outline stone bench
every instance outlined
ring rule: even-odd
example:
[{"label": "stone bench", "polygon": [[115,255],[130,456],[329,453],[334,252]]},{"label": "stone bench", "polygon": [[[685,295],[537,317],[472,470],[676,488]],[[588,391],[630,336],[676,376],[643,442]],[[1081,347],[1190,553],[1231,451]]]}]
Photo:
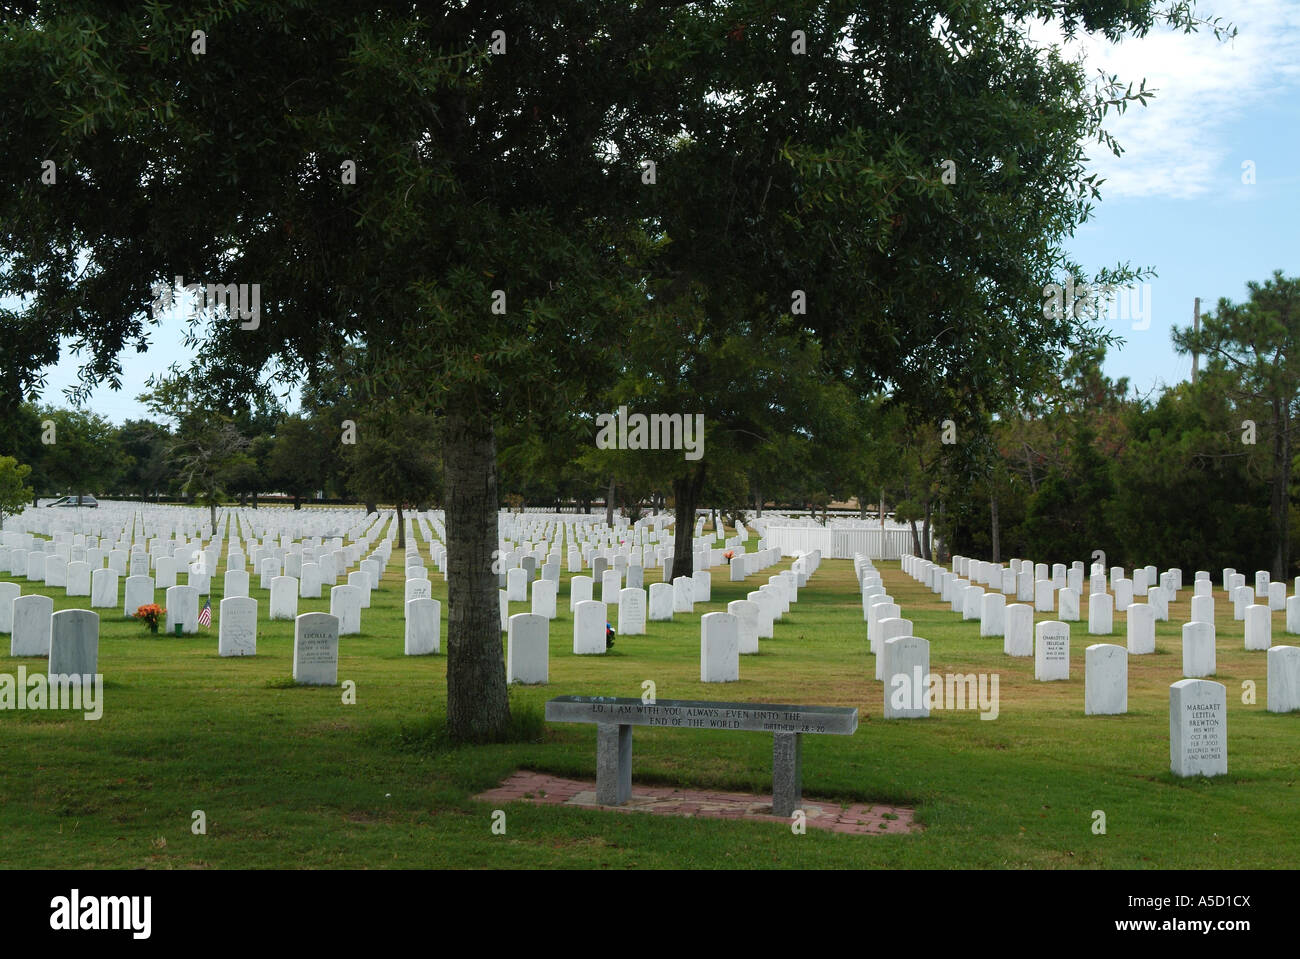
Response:
[{"label": "stone bench", "polygon": [[631,795],[632,726],[649,726],[665,728],[771,732],[773,736],[773,814],[789,818],[802,802],[801,764],[802,734],[852,735],[858,726],[858,713],[855,707],[841,707],[670,700],[648,703],[632,698],[564,696],[547,701],[544,715],[548,722],[594,723],[597,727],[597,801],[604,805],[622,805]]}]

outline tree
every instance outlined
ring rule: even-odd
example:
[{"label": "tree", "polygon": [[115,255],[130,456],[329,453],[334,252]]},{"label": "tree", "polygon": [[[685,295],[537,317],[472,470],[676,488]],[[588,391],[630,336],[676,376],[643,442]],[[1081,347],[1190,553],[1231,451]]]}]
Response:
[{"label": "tree", "polygon": [[1196,352],[1207,357],[1204,388],[1220,390],[1234,402],[1243,417],[1238,428],[1244,445],[1254,445],[1260,434],[1267,440],[1266,472],[1269,488],[1269,526],[1272,549],[1271,574],[1274,579],[1286,579],[1291,567],[1289,496],[1293,463],[1293,442],[1300,419],[1300,314],[1300,277],[1286,278],[1280,270],[1262,284],[1255,281],[1248,282],[1249,299],[1240,305],[1221,297],[1215,311],[1204,315],[1199,333],[1189,328],[1174,329],[1173,340],[1180,353]]},{"label": "tree", "polygon": [[404,506],[423,502],[439,493],[442,464],[437,451],[437,427],[432,418],[426,415],[386,411],[385,416],[368,418],[364,429],[358,432],[356,445],[349,448],[350,484],[354,493],[368,500],[394,504],[397,511],[398,549],[406,548]]},{"label": "tree", "polygon": [[[0,333],[17,347],[0,360],[0,384],[9,396],[36,383],[65,335],[90,349],[86,380],[113,379],[120,349],[143,338],[149,281],[178,276],[265,286],[261,314],[239,323],[217,311],[202,343],[204,363],[229,370],[219,387],[247,402],[257,374],[274,360],[285,377],[326,362],[351,341],[366,344],[377,394],[404,389],[443,424],[449,559],[448,728],[456,740],[501,738],[509,720],[492,561],[497,536],[496,428],[553,407],[595,410],[608,350],[644,310],[649,280],[673,282],[674,253],[648,276],[647,246],[664,240],[697,262],[679,276],[702,284],[708,300],[693,317],[721,336],[739,320],[728,292],[746,291],[739,304],[766,300],[765,328],[786,328],[821,341],[826,362],[867,393],[889,382],[903,394],[972,406],[980,393],[1013,388],[1052,354],[1075,324],[1038,312],[1043,282],[1062,262],[1058,244],[1086,215],[1094,186],[1082,163],[1105,112],[1147,95],[1089,88],[1079,68],[1039,49],[1025,28],[1042,15],[1115,40],[1156,21],[1193,25],[1188,4],[1101,0],[949,6],[939,30],[929,0],[795,1],[776,17],[766,0],[720,2],[556,0],[499,10],[472,4],[426,12],[403,1],[362,8],[342,0],[276,0],[207,10],[207,50],[195,60],[192,12],[155,4],[121,7],[71,0],[30,4],[0,45],[0,85],[28,94],[0,108],[0,294],[22,296],[23,309],[0,314]],[[653,162],[698,212],[646,190]],[[56,189],[39,179],[45,156],[63,176]],[[942,159],[956,158],[956,185],[941,181]],[[792,313],[791,290],[807,292],[809,311]],[[803,30],[806,54],[791,51],[792,30]],[[678,303],[686,285],[657,295]],[[654,221],[678,210],[671,230]]]},{"label": "tree", "polygon": [[119,444],[117,430],[108,420],[85,410],[44,407],[40,409],[41,469],[49,492],[102,495],[110,490],[125,467],[126,462]]},{"label": "tree", "polygon": [[31,470],[29,466],[19,463],[15,458],[8,456],[0,456],[0,526],[6,516],[16,515],[24,510],[34,494],[31,488],[24,484]]},{"label": "tree", "polygon": [[269,483],[292,496],[294,509],[300,509],[302,498],[324,487],[325,478],[330,464],[340,459],[343,451],[338,434],[326,436],[319,423],[301,415],[286,417],[276,428],[274,441],[266,461]]},{"label": "tree", "polygon": [[242,465],[248,441],[235,424],[233,416],[212,405],[210,392],[200,380],[183,373],[152,378],[148,391],[139,397],[155,414],[175,419],[176,427],[167,450],[168,460],[180,480],[182,491],[209,509],[211,526],[215,529],[217,522],[216,509],[223,501],[232,475]]},{"label": "tree", "polygon": [[125,491],[147,498],[156,496],[166,488],[170,475],[167,451],[171,441],[170,431],[163,425],[147,420],[127,420],[118,431],[119,441],[128,463],[122,479]]}]

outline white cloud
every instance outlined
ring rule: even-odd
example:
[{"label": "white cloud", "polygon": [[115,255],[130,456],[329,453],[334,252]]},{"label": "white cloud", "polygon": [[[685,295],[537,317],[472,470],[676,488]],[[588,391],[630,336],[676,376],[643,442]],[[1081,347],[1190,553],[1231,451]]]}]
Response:
[{"label": "white cloud", "polygon": [[[1215,13],[1239,28],[1236,39],[1220,42],[1207,27],[1189,35],[1157,26],[1145,38],[1129,38],[1116,45],[1092,36],[1063,47],[1068,56],[1084,55],[1088,74],[1114,74],[1137,89],[1143,77],[1157,92],[1145,107],[1133,103],[1123,115],[1108,115],[1105,125],[1125,151],[1118,159],[1099,143],[1089,151],[1092,170],[1107,180],[1101,189],[1106,198],[1153,196],[1186,200],[1225,188],[1224,168],[1239,169],[1242,160],[1251,159],[1251,145],[1233,141],[1232,125],[1262,102],[1295,95],[1300,82],[1300,5],[1293,0],[1237,0],[1230,6],[1210,0],[1202,14]],[[1033,35],[1045,37],[1051,33],[1038,28]]]}]

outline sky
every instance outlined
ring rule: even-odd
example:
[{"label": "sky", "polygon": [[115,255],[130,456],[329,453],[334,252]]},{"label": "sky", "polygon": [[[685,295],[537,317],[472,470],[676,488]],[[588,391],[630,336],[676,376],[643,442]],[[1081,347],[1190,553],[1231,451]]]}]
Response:
[{"label": "sky", "polygon": [[[1202,13],[1221,17],[1238,27],[1237,38],[1219,42],[1208,29],[1189,35],[1158,27],[1147,36],[1113,44],[1092,38],[1065,47],[1068,53],[1084,57],[1090,74],[1100,70],[1156,91],[1145,107],[1136,104],[1105,124],[1125,150],[1120,159],[1098,144],[1090,153],[1090,168],[1106,180],[1092,218],[1064,243],[1066,251],[1088,272],[1122,263],[1154,269],[1156,275],[1136,303],[1149,299],[1149,313],[1139,316],[1134,310],[1106,324],[1123,341],[1108,353],[1105,370],[1113,378],[1127,377],[1133,390],[1144,395],[1189,378],[1192,358],[1175,353],[1170,338],[1172,328],[1191,324],[1194,298],[1201,297],[1202,312],[1213,310],[1220,297],[1244,302],[1249,280],[1264,281],[1278,268],[1291,277],[1300,274],[1300,0],[1207,0]],[[174,363],[187,366],[193,354],[184,345],[184,324],[178,317],[151,329],[149,352],[124,354],[121,392],[99,387],[88,406],[113,422],[150,415],[135,399],[150,375]],[[63,388],[76,383],[77,359],[66,353],[60,363],[50,368],[43,401],[63,405]],[[1045,29],[1037,34],[1047,43],[1054,37]]]}]

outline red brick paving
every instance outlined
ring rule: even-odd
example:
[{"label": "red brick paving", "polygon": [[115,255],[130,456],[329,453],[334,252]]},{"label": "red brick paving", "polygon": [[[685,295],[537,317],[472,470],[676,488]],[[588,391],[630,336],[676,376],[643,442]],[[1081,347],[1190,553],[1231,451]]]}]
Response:
[{"label": "red brick paving", "polygon": [[[788,827],[792,820],[772,815],[772,796],[634,785],[631,799],[621,807],[603,807],[596,802],[594,782],[566,779],[542,773],[521,770],[511,774],[500,786],[473,797],[481,801],[502,803],[516,801],[671,815],[776,822]],[[818,800],[805,797],[802,805],[808,826],[837,833],[855,835],[907,834],[922,829],[914,820],[914,811],[906,807],[854,803],[846,807],[834,800]]]}]

